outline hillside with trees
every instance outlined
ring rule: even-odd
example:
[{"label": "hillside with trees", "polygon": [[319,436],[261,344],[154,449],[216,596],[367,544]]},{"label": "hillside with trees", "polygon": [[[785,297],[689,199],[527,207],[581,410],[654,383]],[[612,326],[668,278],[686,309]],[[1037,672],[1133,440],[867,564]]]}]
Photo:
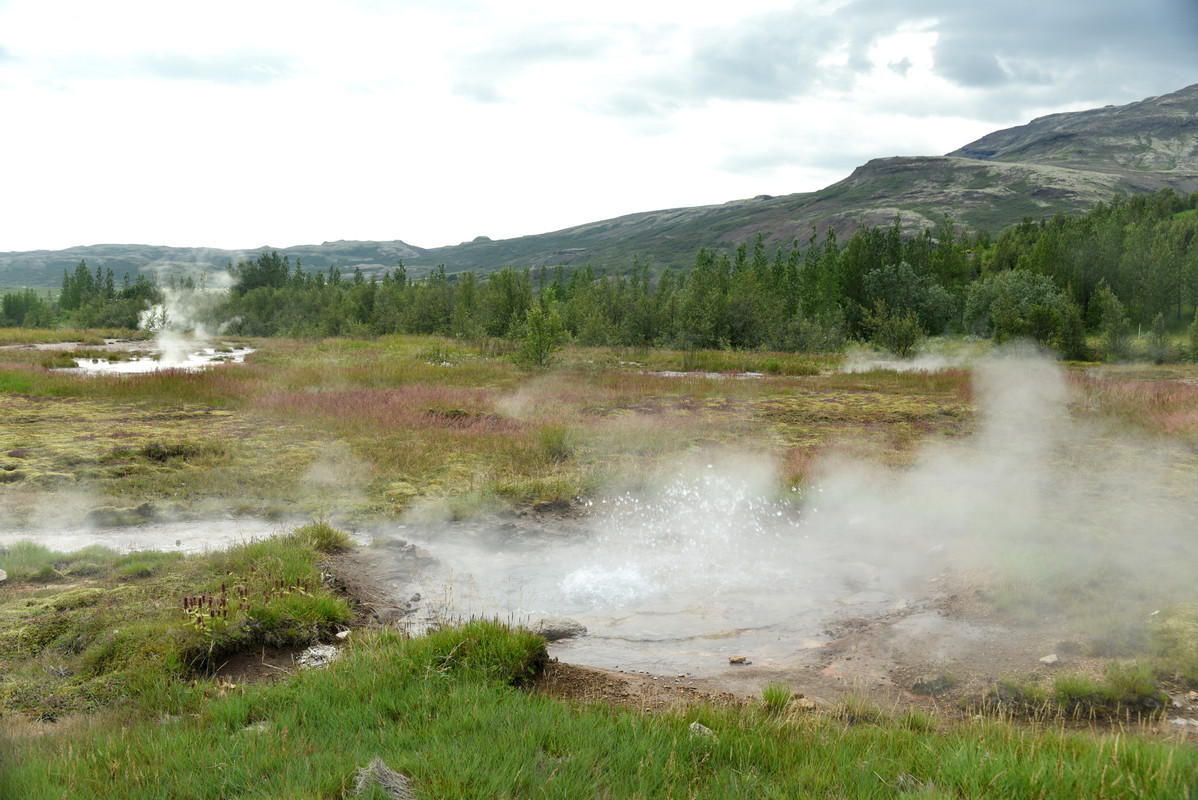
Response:
[{"label": "hillside with trees", "polygon": [[[412,333],[528,340],[531,335],[548,345],[568,339],[589,346],[766,349],[785,351],[835,350],[851,339],[871,341],[900,355],[908,355],[923,336],[957,332],[1002,341],[1028,337],[1071,358],[1127,356],[1131,326],[1156,336],[1158,361],[1169,355],[1166,334],[1188,324],[1198,303],[1198,194],[1181,195],[1167,188],[1151,195],[1117,196],[1082,215],[1023,221],[993,237],[986,233],[969,234],[948,215],[935,227],[906,237],[900,216],[885,226],[861,226],[843,241],[834,228],[770,248],[763,234],[732,249],[699,248],[689,269],[652,275],[647,264],[634,259],[623,268],[568,267],[504,268],[485,275],[447,272],[443,266],[423,279],[410,276],[402,262],[381,276],[305,269],[277,251],[229,265],[230,293],[209,295],[201,316],[212,328],[249,336],[322,336]],[[80,265],[65,274],[57,301],[26,292],[4,294],[0,324],[33,326],[53,323],[86,327],[128,324],[164,290],[143,277],[116,288],[112,273]],[[1102,352],[1088,353],[1089,335],[1101,336]],[[195,290],[194,284],[166,288]]]}]

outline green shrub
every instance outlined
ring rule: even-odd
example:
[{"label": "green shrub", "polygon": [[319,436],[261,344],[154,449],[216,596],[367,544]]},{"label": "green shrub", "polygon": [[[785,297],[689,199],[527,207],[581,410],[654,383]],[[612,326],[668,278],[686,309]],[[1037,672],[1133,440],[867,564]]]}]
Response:
[{"label": "green shrub", "polygon": [[865,327],[871,332],[869,341],[900,358],[905,358],[914,354],[919,344],[926,338],[926,334],[917,314],[909,309],[902,315],[891,313],[884,303],[879,302],[873,311],[866,314]]},{"label": "green shrub", "polygon": [[785,710],[792,695],[792,690],[790,686],[784,683],[770,682],[765,685],[762,690],[762,700],[767,711],[774,713],[779,713]]},{"label": "green shrub", "polygon": [[539,443],[540,455],[544,461],[551,464],[566,462],[573,456],[574,450],[573,438],[568,427],[563,424],[553,423],[542,426],[539,436]]},{"label": "green shrub", "polygon": [[326,521],[320,520],[308,524],[298,528],[291,534],[291,538],[298,543],[324,553],[334,553],[350,549],[355,545],[352,537],[346,532],[336,528]]}]

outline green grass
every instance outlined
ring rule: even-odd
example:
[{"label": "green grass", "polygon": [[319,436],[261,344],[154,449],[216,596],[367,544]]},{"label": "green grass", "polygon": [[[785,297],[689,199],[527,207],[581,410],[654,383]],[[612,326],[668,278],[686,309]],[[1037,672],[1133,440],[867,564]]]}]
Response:
[{"label": "green grass", "polygon": [[[11,740],[0,764],[0,796],[30,798],[270,797],[319,798],[352,796],[355,770],[376,758],[409,777],[419,797],[642,797],[1038,797],[1181,798],[1194,796],[1198,751],[1186,746],[1123,736],[1088,736],[988,722],[936,725],[924,714],[891,716],[874,707],[845,714],[760,715],[733,707],[699,707],[652,716],[605,705],[565,705],[519,687],[544,656],[542,640],[493,622],[475,621],[414,640],[388,633],[361,638],[327,669],[302,672],[284,683],[221,689],[212,684],[163,686],[155,709],[122,715],[120,725],[85,724],[76,729]],[[687,728],[697,718],[715,732],[711,738],[692,735]]]},{"label": "green grass", "polygon": [[766,684],[762,690],[762,701],[766,709],[773,713],[780,713],[785,710],[792,696],[792,688],[787,684],[772,682]]},{"label": "green grass", "polygon": [[982,700],[982,707],[991,711],[1043,721],[1086,721],[1116,719],[1135,721],[1160,719],[1168,705],[1168,696],[1158,687],[1155,674],[1149,665],[1136,662],[1110,661],[1101,676],[1071,671],[1059,673],[1047,681],[1031,678],[1006,677],[996,681]]},{"label": "green grass", "polygon": [[58,553],[24,541],[0,550],[0,566],[10,577],[0,591],[0,698],[8,710],[54,715],[100,708],[114,702],[136,700],[148,685],[207,671],[226,656],[256,646],[306,645],[327,637],[350,618],[348,603],[321,584],[319,563],[325,551],[346,546],[347,535],[318,523],[279,537],[241,544],[221,552],[192,556],[159,552],[121,553],[95,546],[71,553]]}]

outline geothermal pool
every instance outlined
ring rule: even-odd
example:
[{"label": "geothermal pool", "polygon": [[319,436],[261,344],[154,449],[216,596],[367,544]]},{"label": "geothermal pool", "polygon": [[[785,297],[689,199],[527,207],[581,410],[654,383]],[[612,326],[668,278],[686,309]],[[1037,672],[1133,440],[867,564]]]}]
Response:
[{"label": "geothermal pool", "polygon": [[[433,561],[417,564],[411,582],[392,581],[398,604],[419,593],[417,626],[447,617],[496,616],[529,625],[544,616],[568,616],[587,626],[588,635],[551,645],[551,653],[573,663],[658,674],[681,673],[701,677],[726,671],[731,656],[745,655],[759,667],[792,663],[801,652],[823,646],[844,619],[883,615],[907,607],[909,592],[924,593],[928,584],[890,570],[893,565],[862,560],[857,538],[821,523],[817,502],[809,502],[801,513],[798,504],[770,497],[763,484],[764,473],[742,463],[732,474],[713,465],[699,468],[650,495],[626,493],[591,502],[584,515],[562,519],[518,520],[495,524],[401,525],[375,532],[381,540],[389,535],[425,549]],[[393,548],[371,547],[383,575]]]},{"label": "geothermal pool", "polygon": [[253,348],[224,346],[218,347],[185,340],[170,342],[156,340],[153,345],[112,341],[106,342],[106,348],[130,354],[113,360],[97,357],[76,359],[77,367],[62,370],[91,374],[141,374],[170,369],[189,371],[204,369],[223,363],[243,363],[247,355],[253,352]]}]

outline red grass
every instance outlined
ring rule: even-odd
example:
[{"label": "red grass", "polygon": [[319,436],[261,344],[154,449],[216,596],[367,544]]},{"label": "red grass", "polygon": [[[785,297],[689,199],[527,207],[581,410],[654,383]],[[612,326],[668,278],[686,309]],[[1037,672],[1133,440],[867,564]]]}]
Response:
[{"label": "red grass", "polygon": [[1096,404],[1103,412],[1157,433],[1168,435],[1186,435],[1198,432],[1198,383],[1175,380],[1150,381],[1138,380],[1110,380],[1075,374],[1073,381],[1092,405]]},{"label": "red grass", "polygon": [[320,419],[339,427],[382,434],[404,429],[438,428],[483,433],[508,433],[521,431],[520,422],[500,416],[494,412],[494,393],[486,389],[473,389],[416,384],[389,389],[360,389],[340,391],[274,393],[259,400],[259,406],[277,413]]}]

